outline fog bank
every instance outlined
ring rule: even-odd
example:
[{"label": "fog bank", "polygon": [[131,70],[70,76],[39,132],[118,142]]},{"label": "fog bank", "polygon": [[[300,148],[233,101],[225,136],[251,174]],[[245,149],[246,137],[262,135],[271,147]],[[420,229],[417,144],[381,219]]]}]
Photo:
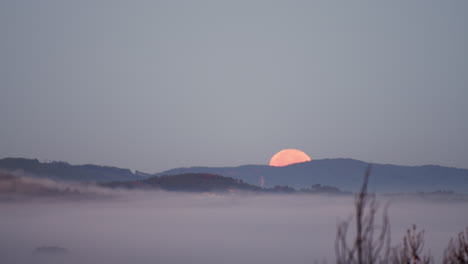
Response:
[{"label": "fog bank", "polygon": [[[311,263],[326,259],[331,264],[334,260],[334,242],[337,223],[353,214],[353,197],[342,197],[307,195],[226,195],[169,193],[162,192],[150,193],[139,192],[132,195],[116,199],[52,202],[0,203],[0,254],[5,263],[58,263],[66,259],[66,263],[225,263]],[[392,244],[399,242],[405,229],[414,223],[426,231],[426,249],[431,248],[431,253],[437,257],[441,255],[449,239],[454,236],[468,224],[468,203],[432,203],[413,200],[396,200],[391,203],[389,211],[392,228]],[[38,256],[31,253],[40,246],[56,246],[68,249],[69,253],[64,256]]]}]

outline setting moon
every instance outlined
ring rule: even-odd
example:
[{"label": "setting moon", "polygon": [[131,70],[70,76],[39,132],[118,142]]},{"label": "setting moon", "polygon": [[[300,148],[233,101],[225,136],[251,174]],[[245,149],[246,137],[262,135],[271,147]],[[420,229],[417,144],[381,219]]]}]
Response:
[{"label": "setting moon", "polygon": [[271,166],[280,167],[303,162],[311,161],[311,158],[304,152],[300,150],[294,149],[284,149],[275,154],[271,159],[269,165]]}]

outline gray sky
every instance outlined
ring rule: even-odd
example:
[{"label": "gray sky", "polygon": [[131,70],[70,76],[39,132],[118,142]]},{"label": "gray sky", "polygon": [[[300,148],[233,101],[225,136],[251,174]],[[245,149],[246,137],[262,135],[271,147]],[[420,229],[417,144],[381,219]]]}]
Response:
[{"label": "gray sky", "polygon": [[112,165],[153,172],[181,166],[226,166],[246,164],[267,164],[272,155],[283,148],[298,148],[309,154],[312,159],[346,157],[376,162],[402,164],[435,164],[468,168],[468,1],[250,1],[71,1],[1,0],[0,8],[0,157],[10,156]]}]

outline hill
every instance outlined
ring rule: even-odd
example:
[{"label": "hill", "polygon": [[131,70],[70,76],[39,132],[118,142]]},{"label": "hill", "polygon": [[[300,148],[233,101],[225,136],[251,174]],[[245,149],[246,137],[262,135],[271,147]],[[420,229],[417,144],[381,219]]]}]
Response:
[{"label": "hill", "polygon": [[160,176],[156,176],[148,179],[136,181],[112,182],[98,184],[102,187],[151,190],[155,189],[169,191],[196,192],[235,192],[240,191],[262,193],[284,193],[321,194],[344,195],[351,194],[347,192],[344,192],[333,186],[323,186],[319,184],[314,185],[309,188],[304,188],[300,190],[297,190],[288,186],[280,186],[278,185],[271,188],[264,188],[246,183],[241,180],[212,174],[202,173],[187,173],[189,174],[184,174]]},{"label": "hill", "polygon": [[[273,167],[265,165],[247,165],[236,167],[202,167],[178,168],[162,172],[155,175],[169,175],[189,173],[205,173],[216,174],[242,180],[247,183],[257,185],[264,181],[264,186],[270,188],[277,185],[286,185],[299,189],[309,187],[315,184],[329,185],[337,187],[342,190],[357,191],[362,181],[363,174],[368,163],[351,159],[323,159],[280,167]],[[432,165],[418,166],[404,166],[384,164],[373,164],[369,190],[382,193],[387,192],[430,192],[442,190],[449,190],[462,193],[468,193],[468,169],[459,169]]]},{"label": "hill", "polygon": [[134,173],[128,169],[117,168],[115,167],[92,165],[71,165],[65,162],[40,162],[36,159],[14,158],[5,158],[0,160],[0,170],[8,172],[21,172],[33,177],[38,177],[68,181],[91,182],[122,181],[148,178],[150,175],[139,172]]},{"label": "hill", "polygon": [[158,176],[143,180],[134,181],[118,182],[102,183],[101,186],[115,188],[142,189],[159,189],[169,191],[201,192],[215,192],[238,191],[263,191],[260,187],[244,183],[242,180],[211,174],[201,173],[191,173],[187,174],[183,174],[167,176]]}]

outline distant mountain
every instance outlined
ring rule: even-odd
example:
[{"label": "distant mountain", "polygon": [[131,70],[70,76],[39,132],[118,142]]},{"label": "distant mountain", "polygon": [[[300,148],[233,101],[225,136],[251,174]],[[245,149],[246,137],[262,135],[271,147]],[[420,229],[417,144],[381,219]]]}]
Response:
[{"label": "distant mountain", "polygon": [[0,159],[0,170],[8,172],[21,172],[34,177],[40,177],[58,180],[72,181],[89,182],[124,181],[143,179],[150,177],[150,175],[139,172],[134,173],[128,169],[117,168],[115,167],[92,165],[71,165],[65,162],[40,162],[36,159],[12,158]]},{"label": "distant mountain", "polygon": [[[264,186],[270,188],[277,185],[287,185],[298,189],[310,187],[315,184],[329,185],[337,187],[342,190],[357,191],[361,184],[363,175],[368,163],[351,159],[323,159],[280,167],[273,167],[265,165],[248,165],[236,167],[197,167],[172,169],[155,175],[169,175],[189,173],[210,173],[239,179],[250,184],[259,185],[264,181]],[[420,166],[404,166],[381,164],[373,164],[371,174],[369,186],[371,191],[381,192],[429,192],[441,190],[449,190],[462,193],[468,193],[468,169],[461,169],[430,165]]]},{"label": "distant mountain", "polygon": [[101,183],[100,185],[104,187],[138,189],[159,189],[169,191],[201,192],[216,192],[239,191],[263,191],[260,187],[244,183],[242,180],[211,174],[201,173],[191,173],[187,174],[183,174],[167,176],[158,176],[143,180],[133,181],[119,182]]},{"label": "distant mountain", "polygon": [[[65,162],[40,162],[34,159],[14,158],[0,159],[0,171],[22,173],[28,176],[68,181],[93,182],[112,182],[125,181],[136,182],[147,179],[153,176],[177,175],[198,173],[211,174],[237,179],[247,184],[259,186],[263,183],[263,187],[271,189],[276,186],[292,187],[297,190],[308,189],[317,192],[312,186],[317,185],[337,187],[341,190],[354,192],[358,190],[362,182],[363,173],[368,164],[366,162],[350,159],[329,159],[315,160],[283,167],[273,167],[265,165],[247,165],[236,167],[202,167],[178,168],[151,175],[139,172],[134,173],[128,169],[94,165],[71,165]],[[403,166],[383,164],[373,164],[369,185],[370,190],[382,193],[404,193],[446,191],[452,191],[460,193],[468,193],[468,169],[461,169],[430,165],[420,166]]]}]

